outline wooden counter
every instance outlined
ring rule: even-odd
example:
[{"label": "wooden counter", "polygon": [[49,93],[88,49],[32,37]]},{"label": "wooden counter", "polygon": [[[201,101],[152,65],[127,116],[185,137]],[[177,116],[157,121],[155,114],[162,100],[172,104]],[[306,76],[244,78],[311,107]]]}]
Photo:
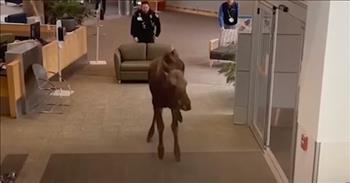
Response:
[{"label": "wooden counter", "polygon": [[[21,60],[17,59],[8,61],[6,75],[0,78],[1,82],[0,89],[0,97],[8,101],[9,115],[15,118],[21,115],[21,113],[18,109],[18,104],[20,100],[25,100],[25,94],[26,88],[22,80],[24,80],[22,70],[23,70]],[[87,54],[87,27],[81,26],[74,31],[66,34],[60,50],[61,58],[61,70],[62,70],[81,58]],[[42,62],[45,69],[57,73],[58,71],[58,41],[55,40],[47,44],[42,47]],[[17,36],[28,36],[30,28],[29,24],[9,24],[1,24],[0,28],[1,32],[7,32],[12,33]],[[55,26],[49,25],[41,25],[41,35],[51,36],[55,37]]]},{"label": "wooden counter", "polygon": [[[86,27],[82,26],[74,31],[67,34],[63,43],[62,42],[61,55],[61,66],[62,70],[83,56],[87,54],[87,31]],[[58,56],[59,52],[58,45],[58,41],[54,41],[44,46],[43,47],[43,65],[48,71],[52,71],[53,72],[58,73]]]},{"label": "wooden counter", "polygon": [[[16,36],[26,36],[26,37],[30,36],[30,24],[16,23],[1,23],[0,26],[0,32],[8,33],[12,33]],[[40,30],[41,36],[44,38],[50,38],[54,39],[55,38],[56,30],[56,26],[54,25],[41,25]]]},{"label": "wooden counter", "polygon": [[20,62],[19,60],[15,60],[7,64],[6,77],[1,75],[0,80],[0,92],[0,97],[3,99],[8,101],[9,105],[9,110],[10,116],[14,118],[18,117],[18,110],[17,112],[18,106],[18,102],[24,95],[22,86],[23,87],[21,79],[21,67]]}]

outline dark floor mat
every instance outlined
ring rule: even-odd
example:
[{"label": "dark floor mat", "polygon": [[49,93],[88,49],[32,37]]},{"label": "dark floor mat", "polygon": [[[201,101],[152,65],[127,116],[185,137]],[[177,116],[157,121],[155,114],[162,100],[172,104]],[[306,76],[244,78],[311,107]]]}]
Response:
[{"label": "dark floor mat", "polygon": [[173,154],[166,154],[165,160],[158,160],[154,153],[136,154],[122,153],[120,154],[53,154],[50,158],[47,167],[41,180],[41,183],[97,183],[156,183],[160,182],[165,183],[223,183],[272,183],[276,182],[261,153],[259,152],[222,152],[218,153],[182,153],[182,162],[178,163],[174,160]]},{"label": "dark floor mat", "polygon": [[9,173],[11,172],[15,172],[17,176],[20,172],[28,156],[28,154],[10,154],[6,156],[1,164],[0,169],[1,170],[0,173],[3,174]]}]

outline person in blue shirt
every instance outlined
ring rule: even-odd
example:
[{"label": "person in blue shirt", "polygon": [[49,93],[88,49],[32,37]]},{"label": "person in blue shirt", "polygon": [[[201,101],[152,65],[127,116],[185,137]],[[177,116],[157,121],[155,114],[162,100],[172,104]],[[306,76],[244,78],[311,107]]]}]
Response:
[{"label": "person in blue shirt", "polygon": [[238,2],[235,1],[237,0],[227,0],[226,2],[222,3],[219,9],[219,26],[223,29],[234,29],[236,24],[238,23],[238,13],[239,9]]}]

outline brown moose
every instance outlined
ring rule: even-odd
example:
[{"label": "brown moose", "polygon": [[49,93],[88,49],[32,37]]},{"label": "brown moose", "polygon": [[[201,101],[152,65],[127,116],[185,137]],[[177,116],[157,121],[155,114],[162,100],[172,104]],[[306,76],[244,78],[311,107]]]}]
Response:
[{"label": "brown moose", "polygon": [[187,86],[187,82],[184,77],[185,66],[183,62],[179,57],[175,50],[167,54],[162,58],[156,59],[150,66],[148,74],[149,78],[149,83],[150,91],[152,95],[152,100],[154,113],[153,118],[152,124],[149,130],[147,138],[147,142],[150,142],[154,134],[155,123],[157,126],[159,136],[158,153],[158,157],[163,160],[164,154],[163,135],[164,127],[164,123],[162,117],[162,112],[163,108],[170,108],[172,116],[172,122],[171,126],[174,138],[174,154],[177,161],[180,161],[181,157],[180,149],[178,141],[178,123],[183,121],[180,109],[181,110],[187,111],[191,110],[191,102],[187,94],[186,88]]}]

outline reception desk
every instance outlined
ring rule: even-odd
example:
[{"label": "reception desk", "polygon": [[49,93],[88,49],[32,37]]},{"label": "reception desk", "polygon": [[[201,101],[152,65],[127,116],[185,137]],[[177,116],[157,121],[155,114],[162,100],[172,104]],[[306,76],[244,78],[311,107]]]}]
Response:
[{"label": "reception desk", "polygon": [[48,71],[52,71],[53,72],[58,73],[59,70],[58,65],[58,54],[60,54],[61,62],[61,71],[65,68],[67,67],[80,58],[86,55],[87,53],[87,31],[86,27],[80,27],[74,31],[66,34],[64,42],[62,43],[62,47],[59,51],[58,45],[58,41],[53,41],[43,47],[43,65]]},{"label": "reception desk", "polygon": [[[2,70],[1,77],[1,87],[0,96],[2,100],[1,103],[1,114],[3,115],[10,116],[15,118],[27,112],[29,95],[33,88],[31,84],[27,85],[28,80],[33,80],[32,75],[28,79],[28,69],[31,65],[29,61],[20,56],[23,53],[18,53],[18,57],[12,49],[6,52],[6,71]],[[41,25],[41,34],[43,38],[51,41],[44,45],[37,47],[40,48],[40,53],[36,55],[38,61],[42,64],[47,71],[51,71],[55,73],[59,73],[58,60],[58,55],[60,54],[61,62],[60,67],[62,71],[71,65],[76,61],[86,56],[87,54],[87,31],[86,27],[82,26],[73,31],[66,34],[64,38],[64,42],[61,42],[61,49],[58,48],[59,43],[55,39],[56,27],[52,25]],[[30,25],[26,24],[17,24],[7,23],[1,25],[0,31],[3,32],[11,33],[17,36],[29,36]],[[50,77],[54,75],[53,73]]]},{"label": "reception desk", "polygon": [[0,74],[0,96],[1,106],[10,106],[6,108],[1,107],[1,113],[3,114],[7,114],[14,118],[17,117],[18,113],[17,109],[18,107],[18,102],[21,101],[22,97],[24,96],[21,79],[21,70],[20,61],[17,59],[7,64],[7,69]]},{"label": "reception desk", "polygon": [[[17,36],[29,37],[30,35],[30,24],[14,23],[1,23],[0,26],[0,32],[3,33],[11,33]],[[41,37],[46,40],[51,41],[55,39],[56,30],[56,26],[54,25],[41,25],[40,30]]]}]

